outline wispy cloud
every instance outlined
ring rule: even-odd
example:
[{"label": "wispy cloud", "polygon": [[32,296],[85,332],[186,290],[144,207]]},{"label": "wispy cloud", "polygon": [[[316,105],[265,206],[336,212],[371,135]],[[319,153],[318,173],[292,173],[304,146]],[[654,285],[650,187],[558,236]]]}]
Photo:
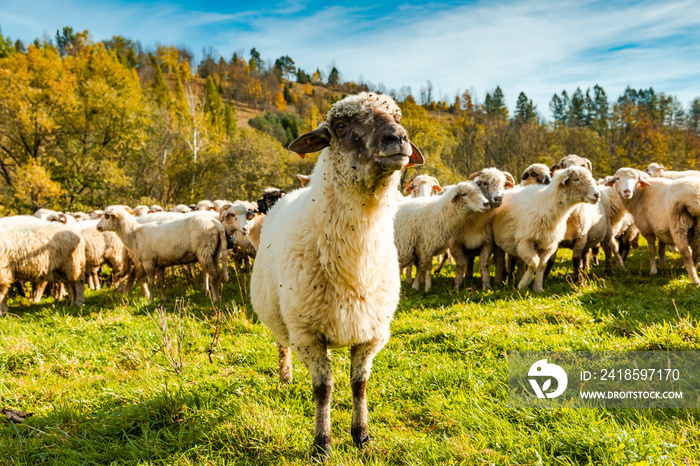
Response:
[{"label": "wispy cloud", "polygon": [[685,104],[700,94],[700,3],[693,0],[606,2],[602,1],[508,0],[497,2],[447,2],[428,4],[371,4],[358,1],[328,6],[327,2],[290,0],[281,4],[264,4],[230,7],[203,4],[131,3],[115,0],[67,0],[63,2],[36,2],[31,8],[17,2],[0,13],[0,22],[6,34],[28,40],[67,25],[90,30],[97,40],[121,34],[146,44],[165,43],[186,44],[196,52],[209,45],[225,56],[255,47],[269,60],[288,54],[303,68],[313,72],[318,65],[324,72],[331,63],[336,63],[346,79],[357,80],[361,77],[391,89],[410,84],[415,94],[430,79],[439,95],[451,98],[458,92],[474,88],[479,99],[500,84],[511,107],[522,90],[537,103],[539,111],[549,117],[548,103],[554,92],[601,84],[613,99],[627,86],[653,88],[676,96]]}]

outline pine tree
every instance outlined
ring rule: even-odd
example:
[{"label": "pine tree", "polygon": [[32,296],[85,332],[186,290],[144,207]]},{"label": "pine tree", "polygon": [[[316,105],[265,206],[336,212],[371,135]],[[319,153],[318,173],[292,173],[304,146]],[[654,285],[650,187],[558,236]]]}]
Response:
[{"label": "pine tree", "polygon": [[518,97],[515,110],[514,121],[518,123],[534,123],[536,120],[536,107],[531,99],[528,99],[524,92],[521,92]]},{"label": "pine tree", "polygon": [[154,96],[154,98],[158,105],[162,107],[169,107],[171,103],[170,91],[165,81],[163,73],[160,66],[156,66],[156,72],[154,81],[151,88]]},{"label": "pine tree", "polygon": [[336,67],[334,66],[331,71],[328,78],[328,83],[329,87],[333,88],[337,86],[338,85],[340,81],[339,77],[339,73]]},{"label": "pine tree", "polygon": [[224,106],[217,86],[214,80],[211,76],[208,76],[206,81],[204,99],[205,97],[204,110],[213,126],[218,127],[224,123]]}]

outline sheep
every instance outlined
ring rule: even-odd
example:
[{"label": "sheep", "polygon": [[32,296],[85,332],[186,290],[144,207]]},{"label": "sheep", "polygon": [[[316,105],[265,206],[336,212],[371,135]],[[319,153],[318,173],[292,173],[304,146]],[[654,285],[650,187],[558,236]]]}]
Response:
[{"label": "sheep", "polygon": [[101,217],[102,219],[103,211],[103,210],[96,209],[98,210],[94,210],[89,213],[89,219],[92,220],[99,220]]},{"label": "sheep", "polygon": [[213,202],[209,200],[202,200],[197,203],[196,208],[195,210],[200,211],[211,211],[215,210],[215,206]]},{"label": "sheep", "polygon": [[700,284],[695,266],[700,256],[700,237],[698,233],[698,221],[700,217],[700,178],[690,177],[674,180],[663,178],[653,178],[639,170],[625,167],[618,170],[613,180],[608,182],[608,186],[614,186],[624,207],[634,218],[635,224],[647,241],[650,257],[650,274],[657,274],[655,241],[658,237],[660,242],[675,245],[683,259],[691,282],[696,285]]},{"label": "sheep", "polygon": [[81,235],[65,225],[54,223],[32,229],[16,231],[7,230],[0,232],[0,315],[4,315],[8,310],[6,295],[14,281],[30,281],[37,283],[48,281],[63,281],[67,286],[73,305],[81,306],[84,302],[83,272],[85,263],[85,243]]},{"label": "sheep", "polygon": [[550,169],[544,164],[539,163],[535,163],[527,167],[521,176],[521,186],[526,186],[534,184],[549,184],[551,180],[550,173]]},{"label": "sheep", "polygon": [[443,191],[443,189],[436,178],[429,175],[423,174],[416,176],[409,181],[404,188],[404,194],[414,198],[419,197],[427,197]]},{"label": "sheep", "polygon": [[228,205],[226,204],[231,204],[231,202],[226,200],[216,199],[218,200],[213,201],[214,206],[214,210],[217,212],[220,212],[223,206]]},{"label": "sheep", "polygon": [[[606,258],[605,273],[609,275],[612,271],[612,251],[617,249],[613,243],[613,237],[610,219],[611,215],[610,208],[610,202],[606,192],[601,193],[601,202],[594,205],[582,203],[574,207],[566,221],[566,231],[560,246],[572,249],[573,280],[579,282],[582,262],[585,268],[589,266],[590,249],[600,243],[604,250]],[[561,159],[558,164],[552,167],[552,171],[577,166],[587,169],[592,175],[592,164],[589,159],[573,154],[569,154]],[[550,258],[544,276],[546,280],[556,260],[556,251]],[[615,257],[620,268],[624,267],[617,253]]]},{"label": "sheep", "polygon": [[[218,302],[219,298],[218,290],[220,278],[219,264],[226,256],[226,241],[224,229],[218,220],[208,215],[194,214],[185,215],[176,220],[140,224],[122,207],[109,206],[105,211],[104,216],[97,225],[98,231],[114,231],[129,250],[140,272],[145,272],[148,281],[149,299],[154,302],[154,273],[158,272],[161,291],[161,299],[165,301],[164,284],[164,267],[199,262],[212,283],[210,290],[213,301]],[[222,272],[224,280],[228,279],[226,268]]]},{"label": "sheep", "polygon": [[82,212],[73,212],[68,214],[73,217],[76,221],[81,222],[90,219],[90,215],[86,213]]},{"label": "sheep", "polygon": [[49,220],[36,217],[32,215],[19,215],[15,216],[12,216],[0,218],[0,230],[18,230],[32,228],[48,224]]},{"label": "sheep", "polygon": [[145,216],[150,213],[150,208],[147,206],[143,205],[139,205],[135,207],[134,206],[133,213],[134,217],[140,217]]},{"label": "sheep", "polygon": [[[257,211],[257,205],[246,201],[237,200],[233,204],[229,204],[222,206],[219,216],[222,223],[227,233],[227,248],[233,250],[232,259],[237,272],[240,272],[242,265],[245,264],[247,270],[251,270],[250,257],[255,257],[259,243],[260,231],[262,220],[265,216]],[[255,239],[255,244],[250,240],[248,236],[250,233]],[[257,227],[253,233],[253,230],[257,224]]]},{"label": "sheep", "polygon": [[96,229],[99,220],[78,222],[74,228],[83,236],[85,243],[85,249],[86,261],[85,270],[90,288],[100,290],[99,270],[103,264],[107,263],[112,268],[114,287],[118,286],[122,279],[128,276],[132,265],[128,252],[123,243],[115,233],[110,231],[101,232]]},{"label": "sheep", "polygon": [[[599,201],[601,196],[596,183],[588,169],[575,166],[555,171],[550,185],[531,185],[506,192],[502,206],[494,210],[492,216],[493,243],[502,251],[522,260],[527,269],[518,285],[520,290],[528,287],[532,280],[533,273],[536,273],[533,289],[536,293],[543,291],[544,270],[550,256],[556,252],[558,245],[566,232],[566,219],[577,204],[584,202],[595,204]],[[487,243],[482,249],[490,249],[492,245]]]},{"label": "sheep", "polygon": [[677,179],[690,176],[696,177],[700,176],[700,171],[696,170],[674,171],[670,171],[664,166],[657,163],[653,162],[648,165],[648,167],[643,171],[655,178],[660,177],[670,179]]},{"label": "sheep", "polygon": [[477,185],[471,181],[466,181],[449,188],[440,196],[420,197],[404,201],[399,205],[394,224],[395,241],[399,259],[399,266],[403,268],[415,263],[417,268],[416,278],[413,283],[413,289],[419,290],[421,278],[425,280],[425,292],[431,289],[431,273],[433,256],[444,250],[448,242],[468,214],[475,212],[487,212],[490,208],[489,202]]},{"label": "sheep", "polygon": [[53,210],[44,208],[41,208],[36,211],[35,211],[33,215],[38,218],[44,220],[48,220],[49,215],[55,214],[59,213]]},{"label": "sheep", "polygon": [[[491,231],[490,214],[478,212],[469,215],[466,220],[462,223],[448,243],[448,248],[456,264],[455,289],[459,289],[466,277],[472,278],[473,272],[473,263],[475,255],[479,255],[482,284],[485,290],[490,288],[489,261],[490,249],[481,248],[485,243],[491,242],[493,236]],[[510,173],[491,167],[471,174],[468,179],[474,181],[480,188],[488,200],[492,208],[500,206],[507,190],[514,187],[516,181]]]},{"label": "sheep", "polygon": [[272,208],[275,204],[277,202],[286,195],[286,191],[277,188],[269,187],[264,190],[262,198],[257,201],[257,211],[263,214],[267,214],[268,210]]},{"label": "sheep", "polygon": [[155,204],[150,207],[149,213],[155,213],[164,212],[164,208],[159,205]]},{"label": "sheep", "polygon": [[192,211],[189,206],[183,204],[179,204],[172,209],[172,212],[177,213],[188,213]]},{"label": "sheep", "polygon": [[333,379],[329,349],[351,346],[351,383],[353,395],[352,439],[359,447],[370,440],[367,431],[367,407],[365,389],[374,357],[388,341],[391,321],[399,301],[400,283],[397,253],[393,239],[393,216],[397,202],[395,197],[402,167],[423,163],[423,155],[408,139],[405,129],[400,124],[401,110],[391,98],[384,95],[364,92],[341,99],[331,107],[324,122],[315,130],[300,136],[289,148],[301,155],[323,149],[314,168],[309,186],[294,191],[279,201],[267,214],[251,279],[251,303],[260,320],[270,328],[277,342],[281,382],[292,381],[290,346],[311,373],[316,406],[314,447],[316,459],[330,455],[330,407]]}]

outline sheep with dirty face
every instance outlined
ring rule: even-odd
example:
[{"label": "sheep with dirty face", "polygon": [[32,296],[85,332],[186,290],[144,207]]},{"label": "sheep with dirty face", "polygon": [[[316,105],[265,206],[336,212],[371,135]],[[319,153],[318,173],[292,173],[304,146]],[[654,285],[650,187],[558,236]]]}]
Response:
[{"label": "sheep with dirty face", "polygon": [[[518,285],[518,289],[523,289],[529,286],[536,272],[533,290],[537,292],[543,291],[544,270],[549,257],[556,252],[559,243],[563,238],[566,231],[566,220],[574,207],[580,203],[596,204],[600,199],[600,193],[590,171],[581,167],[572,167],[556,171],[549,185],[532,185],[507,192],[502,206],[494,210],[492,216],[492,224],[494,243],[500,250],[522,260],[527,269]],[[490,244],[482,249],[491,248]]]},{"label": "sheep with dirty face", "polygon": [[419,290],[421,278],[425,283],[425,292],[431,289],[431,273],[433,257],[444,250],[448,242],[462,222],[473,212],[487,212],[490,208],[490,203],[476,184],[471,181],[466,181],[446,189],[441,196],[421,197],[404,201],[400,204],[395,218],[394,227],[395,240],[398,252],[400,268],[415,264],[417,269],[416,277],[413,283],[413,288]]},{"label": "sheep with dirty face", "polygon": [[395,196],[402,168],[423,162],[423,157],[410,141],[404,128],[400,125],[401,111],[391,98],[379,94],[361,93],[343,99],[332,106],[324,122],[315,130],[301,136],[289,146],[301,156],[323,149],[314,168],[310,186],[294,191],[279,201],[267,214],[251,278],[251,304],[261,320],[270,328],[278,344],[280,379],[286,383],[292,380],[290,347],[311,372],[315,403],[315,458],[322,458],[330,453],[330,404],[333,385],[333,375],[329,349],[351,346],[351,383],[353,395],[352,438],[358,446],[370,441],[367,429],[367,408],[365,390],[374,357],[388,341],[391,322],[399,300],[400,282],[397,253],[393,240],[393,217],[397,200]]},{"label": "sheep with dirty face", "polygon": [[[492,242],[493,235],[491,231],[490,213],[474,212],[467,216],[448,243],[448,249],[456,263],[455,288],[459,289],[466,278],[472,279],[474,258],[479,255],[482,285],[486,289],[490,287],[489,261],[491,249],[482,247],[487,243]],[[509,172],[490,167],[471,174],[468,179],[472,181],[477,185],[488,200],[492,208],[500,206],[507,191],[515,186],[515,180]]]},{"label": "sheep with dirty face", "polygon": [[257,201],[257,211],[263,214],[267,214],[270,209],[281,199],[287,194],[286,191],[282,190],[278,188],[269,187],[264,190],[262,198]]},{"label": "sheep with dirty face", "polygon": [[[104,213],[104,217],[97,225],[98,231],[114,231],[129,250],[139,272],[137,276],[145,273],[147,277],[150,302],[154,301],[154,277],[157,270],[161,291],[161,298],[165,301],[164,284],[164,267],[199,262],[211,282],[210,292],[214,301],[219,299],[218,290],[220,279],[219,263],[226,254],[226,239],[224,229],[219,220],[206,213],[176,214],[180,217],[175,220],[139,224],[128,211],[121,207],[109,206]],[[225,269],[222,274],[226,280]]]},{"label": "sheep with dirty face", "polygon": [[692,284],[700,284],[695,265],[700,257],[700,178],[688,177],[675,180],[663,178],[652,178],[640,170],[625,167],[618,170],[613,180],[609,181],[607,185],[615,188],[625,209],[632,214],[636,226],[647,241],[650,257],[650,274],[657,274],[655,238],[664,244],[675,245],[684,262]]},{"label": "sheep with dirty face", "polygon": [[526,168],[521,176],[521,186],[526,186],[534,184],[546,185],[550,183],[551,179],[550,172],[550,168],[541,163],[535,163]]}]

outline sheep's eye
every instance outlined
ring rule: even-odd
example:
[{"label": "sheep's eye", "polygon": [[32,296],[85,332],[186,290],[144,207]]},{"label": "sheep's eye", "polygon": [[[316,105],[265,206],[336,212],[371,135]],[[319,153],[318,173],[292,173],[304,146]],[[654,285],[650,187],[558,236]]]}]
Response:
[{"label": "sheep's eye", "polygon": [[343,123],[339,123],[336,127],[336,129],[342,129],[346,127],[347,126]]},{"label": "sheep's eye", "polygon": [[575,182],[579,182],[580,181],[579,178],[575,178],[574,180]]},{"label": "sheep's eye", "polygon": [[105,219],[109,219],[110,215],[111,214],[105,213],[104,216]]},{"label": "sheep's eye", "polygon": [[247,211],[246,218],[248,220],[252,220],[255,216],[255,214],[254,213],[249,211],[248,213]]},{"label": "sheep's eye", "polygon": [[482,182],[481,184],[481,181],[477,181],[476,184],[477,186],[481,186]]}]

